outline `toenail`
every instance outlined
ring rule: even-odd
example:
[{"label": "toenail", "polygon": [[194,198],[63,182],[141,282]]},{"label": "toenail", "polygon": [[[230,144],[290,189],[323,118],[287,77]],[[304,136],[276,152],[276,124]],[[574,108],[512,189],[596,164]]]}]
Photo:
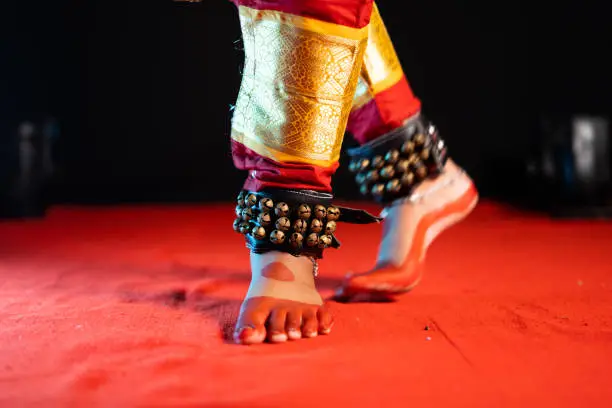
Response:
[{"label": "toenail", "polygon": [[240,333],[246,330],[255,330],[255,327],[252,325],[246,325],[244,326],[236,327],[235,329],[235,333]]},{"label": "toenail", "polygon": [[270,340],[273,342],[283,342],[287,341],[287,334],[283,333],[274,333],[270,335]]},{"label": "toenail", "polygon": [[300,339],[302,336],[300,331],[296,329],[289,329],[287,333],[289,338],[293,340]]},{"label": "toenail", "polygon": [[236,343],[240,344],[244,343],[249,339],[255,334],[255,330],[252,328],[248,327],[244,327],[240,329],[235,331],[234,335],[234,339]]},{"label": "toenail", "polygon": [[306,334],[305,332],[305,337],[311,338],[316,337],[318,333],[316,332],[307,332]]}]

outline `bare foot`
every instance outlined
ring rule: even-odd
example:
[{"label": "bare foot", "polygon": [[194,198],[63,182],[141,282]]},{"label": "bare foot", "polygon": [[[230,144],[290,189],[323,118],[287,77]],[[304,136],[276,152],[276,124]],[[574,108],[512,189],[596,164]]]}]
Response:
[{"label": "bare foot", "polygon": [[333,318],[325,306],[321,297],[316,289],[312,261],[306,257],[295,257],[289,254],[280,252],[271,252],[263,254],[251,254],[252,279],[248,292],[242,305],[234,336],[236,343],[247,345],[261,343],[265,341],[275,343],[315,337],[319,334],[329,334],[333,324]]},{"label": "bare foot", "polygon": [[427,248],[436,237],[444,230],[465,218],[475,206],[478,200],[478,195],[472,181],[456,164],[449,160],[446,165],[443,173],[435,179],[426,181],[415,190],[414,197],[422,195],[422,199],[386,208],[383,235],[376,265],[373,270],[361,274],[348,275],[343,286],[338,293],[339,297],[354,296],[358,294],[383,295],[390,295],[408,292],[420,282],[422,276]]}]

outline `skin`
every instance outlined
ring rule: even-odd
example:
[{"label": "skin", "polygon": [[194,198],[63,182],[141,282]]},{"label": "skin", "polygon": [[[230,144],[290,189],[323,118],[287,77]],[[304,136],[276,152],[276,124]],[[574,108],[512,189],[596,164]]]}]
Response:
[{"label": "skin", "polygon": [[427,249],[435,237],[444,230],[467,216],[476,203],[478,197],[471,180],[455,163],[449,160],[446,165],[444,173],[435,179],[424,181],[415,191],[414,195],[423,195],[424,199],[415,203],[407,203],[388,208],[376,264],[373,269],[364,273],[349,274],[338,295],[345,298],[360,294],[371,294],[394,295],[408,292],[418,284],[421,278]]},{"label": "skin", "polygon": [[265,342],[282,343],[287,341],[312,338],[330,333],[333,323],[333,317],[316,289],[312,261],[305,257],[297,257],[281,252],[271,252],[263,254],[251,254],[252,279],[249,289],[242,305],[234,336],[235,341],[240,344],[251,345]]},{"label": "skin", "polygon": [[[251,264],[252,276],[249,290],[242,305],[234,336],[236,343],[248,345],[266,342],[277,343],[315,337],[321,334],[330,334],[334,319],[316,289],[312,261],[305,257],[296,257],[282,252],[270,252],[263,254],[251,254]],[[422,223],[428,217],[436,220],[435,213],[450,203],[455,203],[455,211],[469,212],[477,197],[471,180],[450,160],[446,165],[444,174],[433,180],[428,180],[418,187],[415,194],[435,192],[418,204],[408,204],[394,207],[390,210],[386,219],[376,267],[370,271],[349,277],[347,283],[358,279],[361,293],[388,293],[390,285],[397,285],[391,292],[400,293],[411,289],[420,279],[420,269],[428,243],[426,236],[430,223]],[[466,203],[456,204],[459,197],[468,197]]]}]

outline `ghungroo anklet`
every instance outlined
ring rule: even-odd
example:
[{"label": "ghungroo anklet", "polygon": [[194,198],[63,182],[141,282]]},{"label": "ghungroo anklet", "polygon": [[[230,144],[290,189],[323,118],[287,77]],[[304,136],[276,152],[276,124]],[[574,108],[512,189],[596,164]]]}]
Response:
[{"label": "ghungroo anklet", "polygon": [[[322,258],[324,249],[329,248],[337,248],[341,245],[335,235],[339,222],[364,224],[378,222],[382,220],[362,210],[332,205],[332,194],[306,190],[290,190],[273,189],[257,192],[241,191],[237,199],[236,216],[233,226],[235,231],[245,235],[247,247],[256,254],[271,251],[281,251],[290,253],[296,256],[307,256],[315,260]],[[318,272],[315,264],[314,273]]]},{"label": "ghungroo anklet", "polygon": [[417,186],[427,179],[435,178],[441,173],[447,160],[447,149],[436,128],[421,115],[409,120],[402,126],[358,148],[352,149],[348,152],[352,159],[349,167],[352,172],[356,174],[355,179],[358,184],[363,195],[380,203],[387,205],[393,201],[411,196]]}]

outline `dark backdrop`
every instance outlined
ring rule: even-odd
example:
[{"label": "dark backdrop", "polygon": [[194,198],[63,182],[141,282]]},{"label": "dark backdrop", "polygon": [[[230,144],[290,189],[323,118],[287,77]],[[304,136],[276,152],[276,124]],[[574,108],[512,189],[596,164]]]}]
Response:
[{"label": "dark backdrop", "polygon": [[[54,196],[60,201],[125,201],[224,200],[233,197],[244,176],[233,169],[229,149],[229,108],[237,93],[240,79],[239,68],[242,57],[234,42],[241,37],[234,6],[224,0],[206,0],[201,4],[176,4],[169,0],[112,2],[107,0],[68,1],[59,0],[43,4],[11,1],[3,5],[4,33],[2,80],[3,127],[10,127],[16,118],[48,112],[60,118],[63,131],[58,153],[62,168]],[[607,57],[610,30],[603,6],[573,0],[535,10],[522,2],[503,3],[381,0],[379,5],[414,91],[423,99],[425,112],[440,126],[456,160],[474,176],[484,195],[520,194],[520,167],[535,138],[531,125],[542,113],[607,112],[610,105],[610,64]],[[334,182],[339,196],[353,196],[355,188],[343,169]]]}]

